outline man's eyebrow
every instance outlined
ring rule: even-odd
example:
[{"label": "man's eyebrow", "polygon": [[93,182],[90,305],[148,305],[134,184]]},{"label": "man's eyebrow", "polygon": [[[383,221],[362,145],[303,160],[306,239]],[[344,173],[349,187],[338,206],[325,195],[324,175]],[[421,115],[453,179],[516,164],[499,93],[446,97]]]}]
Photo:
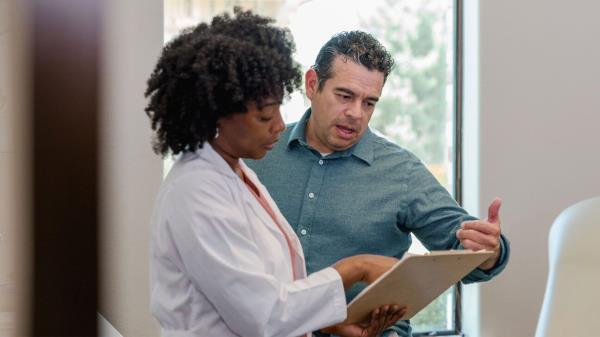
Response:
[{"label": "man's eyebrow", "polygon": [[351,90],[347,88],[341,87],[336,87],[335,89],[336,91],[340,91],[350,95],[353,96],[355,96],[355,93]]},{"label": "man's eyebrow", "polygon": [[[357,95],[351,90],[347,88],[342,87],[338,87],[334,89],[337,91],[340,91],[352,96],[353,96]],[[367,100],[377,102],[379,101],[379,97],[370,96],[366,98]]]}]

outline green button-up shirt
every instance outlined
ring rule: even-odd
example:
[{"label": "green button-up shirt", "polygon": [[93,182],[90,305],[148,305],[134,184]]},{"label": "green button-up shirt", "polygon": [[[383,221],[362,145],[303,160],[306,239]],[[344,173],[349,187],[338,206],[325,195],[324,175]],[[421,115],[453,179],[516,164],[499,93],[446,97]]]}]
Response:
[{"label": "green button-up shirt", "polygon": [[[306,124],[311,113],[309,108],[299,122],[289,125],[276,146],[260,161],[245,161],[257,174],[299,237],[305,254],[307,271],[311,273],[329,266],[344,257],[365,253],[401,257],[411,245],[411,231],[430,250],[461,249],[460,243],[455,234],[463,221],[477,219],[466,213],[432,175],[418,158],[408,151],[367,130],[359,142],[347,150],[323,156],[307,144],[305,136]],[[463,279],[465,283],[489,280],[503,269],[508,261],[509,251],[508,241],[502,236],[502,253],[496,267],[489,271],[475,270]],[[405,320],[393,328],[401,336],[410,336],[410,326]],[[365,285],[356,285],[347,292],[348,300],[352,299]]]}]

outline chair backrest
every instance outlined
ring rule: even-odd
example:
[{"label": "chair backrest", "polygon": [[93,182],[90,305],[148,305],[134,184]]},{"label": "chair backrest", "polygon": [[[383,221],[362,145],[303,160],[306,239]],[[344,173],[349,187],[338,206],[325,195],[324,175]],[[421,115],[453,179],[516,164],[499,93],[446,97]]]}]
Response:
[{"label": "chair backrest", "polygon": [[549,272],[544,300],[537,326],[536,337],[579,337],[600,336],[600,197],[580,201],[566,209],[557,217],[551,228],[549,238]]}]

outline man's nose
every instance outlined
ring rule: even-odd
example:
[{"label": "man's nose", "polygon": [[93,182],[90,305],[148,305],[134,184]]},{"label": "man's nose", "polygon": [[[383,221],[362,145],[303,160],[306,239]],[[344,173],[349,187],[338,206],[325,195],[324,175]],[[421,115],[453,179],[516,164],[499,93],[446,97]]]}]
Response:
[{"label": "man's nose", "polygon": [[361,117],[362,115],[362,106],[361,102],[358,100],[349,105],[345,111],[345,116],[357,119]]}]

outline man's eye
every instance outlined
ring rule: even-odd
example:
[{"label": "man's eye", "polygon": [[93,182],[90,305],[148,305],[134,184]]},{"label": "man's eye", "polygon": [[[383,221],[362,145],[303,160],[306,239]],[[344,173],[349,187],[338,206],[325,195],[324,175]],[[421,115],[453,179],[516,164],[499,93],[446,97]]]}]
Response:
[{"label": "man's eye", "polygon": [[273,119],[271,118],[273,117],[260,117],[260,119],[259,120],[263,122],[267,122]]}]

